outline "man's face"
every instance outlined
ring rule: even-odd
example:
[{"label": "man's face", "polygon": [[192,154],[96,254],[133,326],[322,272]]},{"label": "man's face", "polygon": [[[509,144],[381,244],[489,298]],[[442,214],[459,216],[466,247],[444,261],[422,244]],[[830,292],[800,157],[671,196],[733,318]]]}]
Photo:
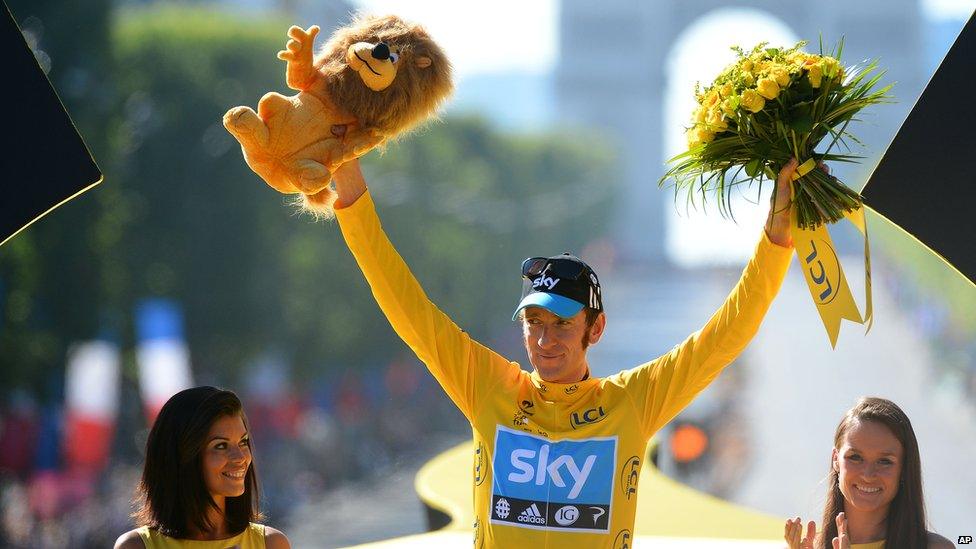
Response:
[{"label": "man's face", "polygon": [[587,371],[586,353],[584,338],[590,344],[596,343],[601,336],[605,325],[605,316],[601,313],[591,328],[587,331],[585,311],[581,311],[571,318],[562,318],[547,310],[539,307],[527,307],[523,312],[522,324],[523,330],[523,339],[530,362],[544,380],[557,383],[573,383],[581,380]]}]

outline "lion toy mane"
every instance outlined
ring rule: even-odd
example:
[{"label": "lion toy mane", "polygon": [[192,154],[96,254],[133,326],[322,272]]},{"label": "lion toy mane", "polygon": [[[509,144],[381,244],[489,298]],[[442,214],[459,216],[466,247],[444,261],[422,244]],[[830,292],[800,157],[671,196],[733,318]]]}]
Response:
[{"label": "lion toy mane", "polygon": [[240,142],[247,165],[271,186],[282,193],[303,195],[306,208],[331,217],[336,194],[330,187],[333,172],[342,163],[362,155],[430,119],[453,89],[450,64],[442,51],[421,26],[408,23],[393,15],[381,17],[359,16],[349,26],[338,29],[313,59],[313,44],[320,27],[312,26],[307,31],[295,26],[289,28],[286,49],[278,53],[278,58],[287,62],[286,85],[300,93],[290,98],[271,91],[260,99],[257,112],[246,106],[232,108],[223,117],[223,125]]}]

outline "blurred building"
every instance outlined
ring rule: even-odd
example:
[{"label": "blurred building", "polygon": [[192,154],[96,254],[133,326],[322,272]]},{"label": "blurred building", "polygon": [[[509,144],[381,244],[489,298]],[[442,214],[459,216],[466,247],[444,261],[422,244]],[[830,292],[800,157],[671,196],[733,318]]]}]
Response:
[{"label": "blurred building", "polygon": [[551,126],[554,113],[552,79],[550,72],[535,72],[523,70],[510,70],[461,76],[456,83],[455,94],[449,105],[449,114],[467,115],[474,114],[490,119],[494,125],[504,130],[519,133],[533,133],[547,130]]},{"label": "blurred building", "polygon": [[[563,0],[559,24],[559,59],[556,71],[556,111],[560,123],[599,129],[615,140],[621,156],[625,195],[618,203],[620,209],[615,230],[622,257],[638,263],[650,263],[665,260],[665,230],[663,209],[672,196],[657,189],[657,180],[664,172],[664,93],[668,82],[667,61],[683,34],[701,18],[717,10],[730,7],[728,2],[719,0],[674,0],[649,3],[635,0]],[[929,75],[925,73],[924,25],[919,0],[867,0],[856,2],[832,0],[816,3],[755,0],[735,3],[735,9],[754,9],[779,20],[798,36],[810,40],[813,50],[820,35],[830,46],[840,37],[845,37],[844,62],[848,63],[877,57],[888,72],[885,81],[896,82],[897,105],[885,109],[885,114],[857,127],[858,137],[872,145],[870,152],[881,153],[916,100]]]}]

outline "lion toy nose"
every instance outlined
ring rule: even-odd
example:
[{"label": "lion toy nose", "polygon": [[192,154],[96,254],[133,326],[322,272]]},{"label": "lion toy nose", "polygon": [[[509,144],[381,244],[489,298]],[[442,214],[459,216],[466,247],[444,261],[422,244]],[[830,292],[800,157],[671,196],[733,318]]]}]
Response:
[{"label": "lion toy nose", "polygon": [[384,42],[380,42],[372,49],[371,56],[376,59],[381,60],[387,60],[390,56],[390,50],[388,45]]}]

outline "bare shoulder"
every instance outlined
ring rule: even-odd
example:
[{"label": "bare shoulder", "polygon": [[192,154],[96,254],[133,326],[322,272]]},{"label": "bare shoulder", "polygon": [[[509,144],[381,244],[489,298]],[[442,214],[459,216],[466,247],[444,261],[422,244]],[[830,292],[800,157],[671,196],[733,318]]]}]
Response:
[{"label": "bare shoulder", "polygon": [[114,549],[145,549],[145,545],[138,533],[137,530],[131,530],[118,537],[114,545]]},{"label": "bare shoulder", "polygon": [[290,542],[283,532],[271,527],[265,526],[265,539],[266,549],[290,549]]},{"label": "bare shoulder", "polygon": [[955,545],[951,541],[944,537],[933,532],[928,532],[928,549],[955,549]]}]

